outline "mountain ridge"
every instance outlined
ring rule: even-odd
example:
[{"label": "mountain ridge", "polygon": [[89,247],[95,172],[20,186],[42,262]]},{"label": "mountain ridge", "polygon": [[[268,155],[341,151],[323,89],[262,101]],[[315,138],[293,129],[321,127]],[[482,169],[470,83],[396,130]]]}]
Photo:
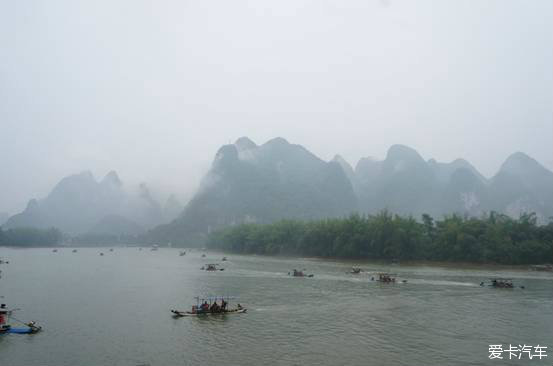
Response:
[{"label": "mountain ridge", "polygon": [[368,157],[360,158],[354,168],[338,154],[329,161],[323,160],[301,145],[291,143],[279,136],[259,145],[244,135],[233,143],[221,146],[215,154],[211,168],[205,175],[198,190],[186,205],[181,205],[173,194],[162,206],[154,197],[146,184],[141,184],[133,196],[127,192],[117,172],[111,170],[99,181],[87,170],[63,178],[55,185],[48,196],[40,200],[30,199],[24,211],[12,216],[3,224],[5,228],[27,226],[43,228],[55,226],[70,234],[106,231],[121,234],[134,234],[150,229],[142,238],[149,242],[165,241],[190,245],[201,245],[209,233],[222,227],[245,223],[268,223],[289,218],[306,220],[342,217],[355,212],[373,214],[382,210],[417,217],[425,213],[435,216],[457,213],[463,215],[478,216],[490,211],[495,211],[516,217],[524,212],[533,211],[542,222],[553,215],[553,173],[525,153],[517,152],[508,157],[494,176],[487,179],[469,162],[461,158],[448,162],[439,162],[434,159],[424,160],[416,150],[406,145],[391,145],[383,161]]},{"label": "mountain ridge", "polygon": [[[375,213],[384,209],[396,213],[417,216],[427,213],[434,215],[441,215],[454,213],[475,216],[494,210],[516,216],[528,211],[535,211],[542,220],[553,214],[551,207],[543,203],[552,198],[551,189],[537,195],[545,197],[540,201],[533,198],[536,194],[528,191],[545,184],[524,185],[521,178],[507,178],[499,181],[485,178],[471,163],[460,157],[448,163],[442,163],[432,159],[425,161],[417,151],[409,146],[397,144],[391,146],[383,160],[371,158],[360,158],[354,168],[338,154],[327,163],[300,145],[292,144],[282,137],[276,137],[259,146],[247,137],[241,137],[233,144],[223,146],[218,150],[211,169],[204,178],[202,186],[184,210],[182,215],[173,222],[154,229],[148,233],[147,240],[165,240],[190,245],[203,243],[209,232],[221,227],[251,222],[271,222],[287,218],[313,219],[343,216],[352,212]],[[339,200],[324,199],[325,204],[317,206],[310,195],[321,188],[324,192],[322,196],[334,190],[353,193],[355,198],[335,211]],[[252,195],[235,201],[241,195],[236,189],[237,185]],[[536,162],[539,169],[534,166],[533,171],[542,171],[543,166]],[[225,217],[219,216],[221,211],[231,210]],[[181,240],[191,234],[192,240]],[[507,190],[507,194],[493,193]],[[520,155],[515,155],[514,160],[520,160]],[[329,185],[322,189],[323,181]],[[272,189],[259,190],[261,186]]]}]

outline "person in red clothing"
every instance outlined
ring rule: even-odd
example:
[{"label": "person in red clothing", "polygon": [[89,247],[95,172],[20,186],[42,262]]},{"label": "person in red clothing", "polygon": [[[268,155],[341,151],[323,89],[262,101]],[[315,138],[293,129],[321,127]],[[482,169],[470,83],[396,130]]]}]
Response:
[{"label": "person in red clothing", "polygon": [[8,322],[8,318],[10,311],[6,308],[6,304],[0,304],[0,330],[8,329],[11,327],[6,323]]}]

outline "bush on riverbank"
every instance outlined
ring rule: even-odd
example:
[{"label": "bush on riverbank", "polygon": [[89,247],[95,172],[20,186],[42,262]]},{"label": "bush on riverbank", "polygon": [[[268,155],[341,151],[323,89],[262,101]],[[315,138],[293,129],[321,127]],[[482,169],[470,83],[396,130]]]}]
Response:
[{"label": "bush on riverbank", "polygon": [[313,221],[284,220],[270,224],[244,224],[227,228],[213,233],[208,237],[208,247],[238,253],[250,253],[272,255],[290,255],[397,260],[424,260],[514,264],[532,264],[551,263],[553,256],[553,221],[546,225],[538,225],[535,214],[522,214],[519,219],[513,219],[505,215],[492,212],[480,218],[471,218],[454,215],[448,216],[441,220],[435,220],[429,215],[422,215],[421,221],[383,211],[376,215],[367,216],[354,214],[348,217]]}]

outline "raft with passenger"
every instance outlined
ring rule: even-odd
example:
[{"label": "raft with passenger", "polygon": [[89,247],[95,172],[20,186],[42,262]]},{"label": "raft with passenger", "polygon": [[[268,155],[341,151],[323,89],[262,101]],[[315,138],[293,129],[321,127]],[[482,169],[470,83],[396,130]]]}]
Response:
[{"label": "raft with passenger", "polygon": [[[228,302],[234,298],[227,296],[223,296],[219,297],[208,297],[204,298],[196,297],[197,305],[193,305],[190,311],[178,310],[171,309],[170,310],[174,317],[197,316],[222,315],[231,314],[237,314],[246,313],[247,309],[243,307],[239,302],[235,308],[228,308]],[[220,305],[218,302],[220,299]]]},{"label": "raft with passenger", "polygon": [[[6,304],[0,304],[0,335],[7,334],[33,334],[39,332],[43,328],[37,325],[34,321],[24,322],[13,317],[13,312],[18,309],[9,310],[6,306]],[[24,327],[14,327],[9,324],[12,319],[24,325]]]},{"label": "raft with passenger", "polygon": [[200,268],[202,269],[200,270],[211,271],[224,271],[224,268],[218,268],[219,264],[215,263],[216,264],[206,264]]},{"label": "raft with passenger", "polygon": [[[489,287],[500,288],[508,288],[512,289],[515,288],[514,283],[513,285],[512,279],[504,278],[491,278],[490,280]],[[481,281],[480,286],[484,286],[486,282],[482,282]],[[524,286],[520,286],[520,288],[524,288]]]},{"label": "raft with passenger", "polygon": [[293,269],[293,271],[292,272],[288,272],[288,275],[290,275],[293,277],[306,277],[310,278],[314,277],[314,274],[307,274],[303,271],[298,271],[300,270]]},{"label": "raft with passenger", "polygon": [[376,279],[376,281],[386,283],[395,283],[396,281],[395,274],[387,273],[378,273],[378,279]]},{"label": "raft with passenger", "polygon": [[[376,274],[378,277],[376,280],[374,276],[370,278],[372,282],[373,281],[384,283],[395,283],[399,282],[396,278],[397,274],[389,273],[385,272],[381,272]],[[401,280],[402,283],[407,283],[407,280],[403,279],[405,280]]]}]

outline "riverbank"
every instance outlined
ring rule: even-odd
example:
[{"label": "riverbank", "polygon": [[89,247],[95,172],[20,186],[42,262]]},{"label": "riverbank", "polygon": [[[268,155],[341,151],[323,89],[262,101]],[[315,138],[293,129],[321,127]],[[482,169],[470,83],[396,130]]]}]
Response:
[{"label": "riverbank", "polygon": [[423,217],[423,222],[418,222],[414,218],[393,215],[385,211],[373,216],[353,215],[347,218],[340,218],[309,221],[285,220],[269,224],[244,224],[225,228],[210,235],[207,244],[209,248],[225,250],[236,253],[247,254],[286,255],[308,257],[381,260],[390,262],[403,261],[427,261],[516,265],[533,265],[550,263],[553,256],[553,222],[546,225],[538,225],[535,215],[522,215],[518,220],[494,213],[482,218],[468,218],[453,215],[437,221],[427,215]]}]

